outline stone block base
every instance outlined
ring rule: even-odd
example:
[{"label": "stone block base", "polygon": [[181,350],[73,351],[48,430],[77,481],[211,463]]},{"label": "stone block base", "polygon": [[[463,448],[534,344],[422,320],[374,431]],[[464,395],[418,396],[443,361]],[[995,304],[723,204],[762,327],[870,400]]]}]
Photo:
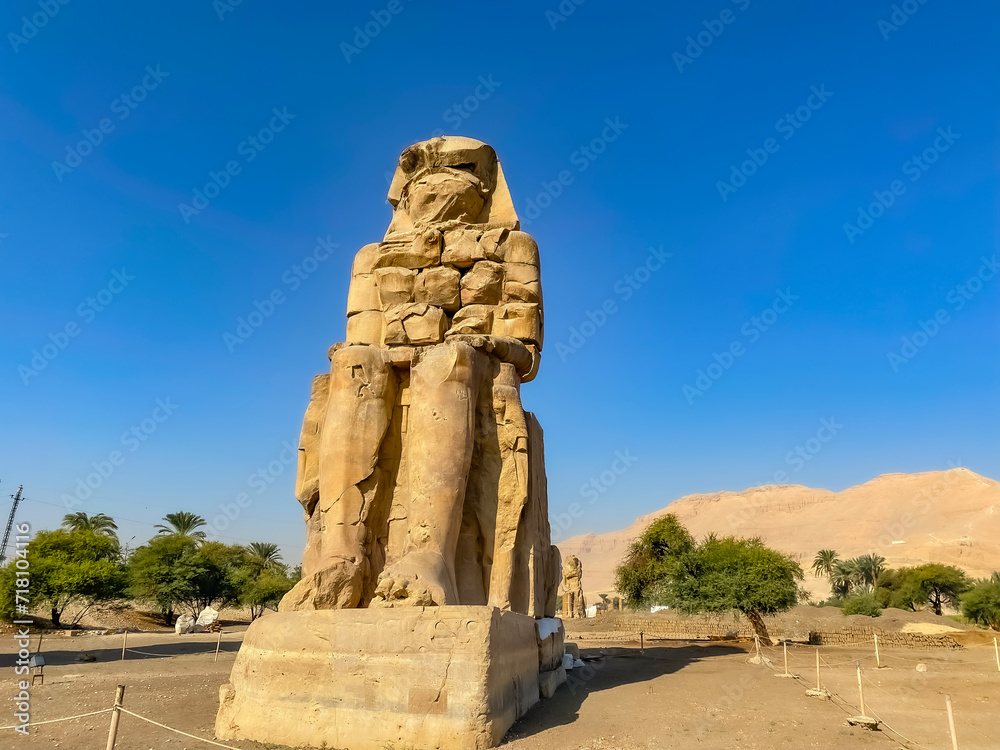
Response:
[{"label": "stone block base", "polygon": [[222,686],[215,734],[222,739],[245,739],[282,745],[381,750],[387,746],[463,750],[484,750],[498,745],[511,725],[539,700],[539,646],[534,618],[479,605],[417,608],[300,611],[269,614],[250,625],[235,663],[229,684]]},{"label": "stone block base", "polygon": [[540,697],[546,699],[551,698],[560,685],[565,683],[567,679],[567,674],[564,667],[560,666],[558,668],[540,673],[539,678],[539,685]]}]

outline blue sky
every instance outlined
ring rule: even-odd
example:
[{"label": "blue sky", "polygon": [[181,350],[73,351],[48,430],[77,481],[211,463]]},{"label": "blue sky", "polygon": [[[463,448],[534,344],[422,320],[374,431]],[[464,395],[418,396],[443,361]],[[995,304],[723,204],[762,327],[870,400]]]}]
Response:
[{"label": "blue sky", "polygon": [[343,338],[349,268],[355,250],[382,237],[389,218],[386,177],[403,147],[441,132],[478,137],[497,148],[522,222],[541,247],[547,339],[541,372],[522,394],[545,428],[551,514],[556,520],[578,502],[577,519],[556,525],[556,537],[618,528],[680,496],[780,481],[840,489],[884,473],[935,470],[957,465],[1000,478],[1000,300],[997,269],[997,6],[910,2],[894,16],[892,3],[770,4],[750,0],[683,3],[664,8],[642,3],[425,3],[418,0],[281,6],[183,1],[165,5],[14,1],[3,6],[0,82],[1,492],[26,485],[20,520],[52,528],[89,473],[97,487],[73,509],[119,517],[123,540],[144,541],[163,513],[184,508],[214,520],[238,502],[246,507],[218,529],[225,539],[278,541],[295,562],[304,538],[290,461],[313,375],[325,369],[327,346]]}]

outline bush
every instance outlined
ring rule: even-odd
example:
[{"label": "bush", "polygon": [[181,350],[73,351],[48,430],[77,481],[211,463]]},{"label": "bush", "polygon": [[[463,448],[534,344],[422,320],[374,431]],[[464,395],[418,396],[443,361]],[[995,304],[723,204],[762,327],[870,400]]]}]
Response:
[{"label": "bush", "polygon": [[1000,573],[994,573],[990,579],[983,579],[976,581],[970,590],[961,595],[961,610],[964,617],[978,625],[1000,631]]},{"label": "bush", "polygon": [[854,594],[843,601],[842,611],[844,615],[863,615],[871,617],[880,617],[882,610],[878,601],[872,593]]}]

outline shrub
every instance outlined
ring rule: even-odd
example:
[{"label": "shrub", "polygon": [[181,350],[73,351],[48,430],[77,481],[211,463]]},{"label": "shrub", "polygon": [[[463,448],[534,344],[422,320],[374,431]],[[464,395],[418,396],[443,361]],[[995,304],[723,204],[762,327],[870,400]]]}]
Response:
[{"label": "shrub", "polygon": [[842,611],[844,615],[863,615],[871,617],[877,617],[881,615],[882,610],[876,597],[871,593],[862,593],[850,596],[843,602]]}]

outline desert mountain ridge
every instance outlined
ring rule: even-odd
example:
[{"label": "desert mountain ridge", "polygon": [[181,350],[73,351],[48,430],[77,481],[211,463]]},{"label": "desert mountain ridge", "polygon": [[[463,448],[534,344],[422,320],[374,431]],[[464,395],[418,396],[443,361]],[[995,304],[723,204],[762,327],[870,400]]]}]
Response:
[{"label": "desert mountain ridge", "polygon": [[770,546],[792,555],[806,571],[805,587],[818,599],[830,595],[826,580],[814,578],[809,568],[818,549],[833,548],[844,558],[870,553],[883,555],[889,568],[935,562],[957,566],[978,578],[1000,569],[1000,483],[961,467],[942,471],[882,474],[867,482],[837,492],[798,485],[767,485],[741,490],[689,495],[678,499],[658,511],[641,516],[627,528],[602,534],[588,533],[556,543],[563,556],[574,554],[583,562],[583,583],[588,602],[597,601],[597,594],[614,592],[614,570],[629,546],[651,522],[671,512],[699,539],[712,531],[720,535],[759,536]]}]

